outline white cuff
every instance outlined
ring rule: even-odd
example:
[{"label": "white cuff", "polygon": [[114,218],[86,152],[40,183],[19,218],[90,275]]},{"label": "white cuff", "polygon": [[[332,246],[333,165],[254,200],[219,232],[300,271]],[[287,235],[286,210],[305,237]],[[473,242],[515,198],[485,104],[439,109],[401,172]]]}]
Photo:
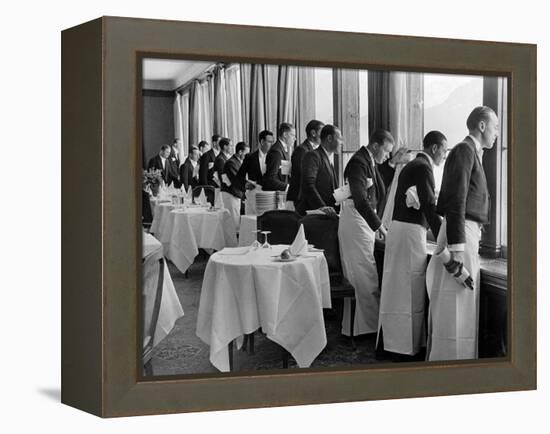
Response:
[{"label": "white cuff", "polygon": [[465,249],[465,244],[463,243],[459,243],[461,244],[456,244],[448,245],[448,250],[452,252],[463,252]]}]

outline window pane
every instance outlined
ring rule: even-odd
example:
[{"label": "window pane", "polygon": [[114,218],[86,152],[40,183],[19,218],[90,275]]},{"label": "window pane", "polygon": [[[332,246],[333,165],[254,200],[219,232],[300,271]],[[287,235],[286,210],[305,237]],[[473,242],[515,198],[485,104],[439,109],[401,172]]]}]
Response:
[{"label": "window pane", "polygon": [[[466,119],[474,107],[482,105],[483,101],[483,77],[479,76],[451,75],[443,74],[424,74],[424,133],[434,130],[440,131],[448,138],[448,147],[451,148],[462,141],[467,134]],[[443,173],[443,166],[433,168],[436,187],[436,192],[439,192]]]},{"label": "window pane", "polygon": [[368,113],[368,70],[361,70],[359,73],[359,120],[360,132],[359,137],[360,141],[360,145],[365,145],[368,143],[369,133],[368,124],[369,120]]},{"label": "window pane", "polygon": [[315,68],[315,118],[325,123],[333,123],[333,72],[331,68]]}]

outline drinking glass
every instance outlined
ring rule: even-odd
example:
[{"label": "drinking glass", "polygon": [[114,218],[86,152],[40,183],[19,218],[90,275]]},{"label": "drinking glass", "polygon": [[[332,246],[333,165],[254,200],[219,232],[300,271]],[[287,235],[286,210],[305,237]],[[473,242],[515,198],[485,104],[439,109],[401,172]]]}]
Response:
[{"label": "drinking glass", "polygon": [[271,249],[271,246],[268,241],[268,234],[272,233],[270,232],[272,231],[261,231],[262,234],[264,234],[264,243],[262,244],[262,248],[267,249]]}]

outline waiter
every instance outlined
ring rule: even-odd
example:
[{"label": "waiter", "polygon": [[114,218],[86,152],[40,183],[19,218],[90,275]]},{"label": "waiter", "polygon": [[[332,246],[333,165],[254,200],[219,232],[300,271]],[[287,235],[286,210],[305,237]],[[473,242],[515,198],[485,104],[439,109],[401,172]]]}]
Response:
[{"label": "waiter", "polygon": [[[482,225],[489,222],[489,196],[486,179],[482,163],[483,149],[491,149],[498,135],[499,125],[498,117],[490,107],[480,106],[471,111],[466,123],[470,134],[452,149],[445,164],[440,195],[438,200],[437,211],[444,219],[438,236],[436,252],[430,261],[427,271],[427,289],[430,302],[428,321],[428,341],[427,354],[428,360],[474,359],[478,357],[478,332],[480,281],[478,251]],[[463,265],[473,279],[473,290],[462,285],[445,269],[442,259],[437,255],[446,247],[450,251],[451,259]]]},{"label": "waiter", "polygon": [[321,142],[321,131],[324,125],[323,123],[317,120],[311,120],[306,126],[306,133],[307,137],[302,144],[296,147],[292,153],[291,160],[291,176],[288,190],[287,201],[294,203],[289,207],[287,203],[287,209],[297,209],[302,179],[301,174],[301,167],[303,158],[305,154],[318,148]]},{"label": "waiter", "polygon": [[377,345],[382,344],[385,351],[411,356],[415,356],[426,343],[426,331],[424,317],[425,295],[425,274],[427,263],[426,230],[429,226],[436,239],[442,222],[436,212],[435,183],[432,167],[441,165],[446,156],[447,140],[440,131],[431,131],[423,138],[423,150],[401,170],[397,182],[392,220],[386,237]]},{"label": "waiter", "polygon": [[241,188],[241,184],[237,179],[237,173],[246,155],[249,151],[248,145],[244,142],[238,142],[235,148],[235,154],[225,162],[222,175],[220,179],[222,184],[221,187],[221,195],[224,206],[229,212],[231,215],[237,231],[239,229],[240,223],[241,200],[244,199],[244,192]]},{"label": "waiter", "polygon": [[268,130],[262,130],[259,135],[259,145],[257,150],[246,155],[237,175],[239,181],[242,185],[242,189],[244,189],[245,182],[247,179],[253,181],[258,184],[261,184],[262,178],[266,171],[266,157],[269,150],[275,141],[272,132]]},{"label": "waiter", "polygon": [[214,167],[214,163],[216,159],[220,152],[219,143],[221,136],[214,134],[212,137],[212,148],[203,154],[200,159],[199,179],[200,185],[210,185],[216,187],[218,187],[213,180]]},{"label": "waiter", "polygon": [[335,199],[333,194],[338,185],[337,175],[334,165],[334,154],[341,146],[343,142],[341,131],[335,126],[329,124],[324,126],[320,132],[320,136],[321,144],[316,149],[306,153],[302,160],[300,192],[296,210],[303,215],[309,210],[321,209],[328,214],[336,215],[336,210]]},{"label": "waiter", "polygon": [[266,156],[266,170],[262,180],[263,191],[286,191],[288,186],[288,176],[290,172],[290,164],[289,157],[291,148],[294,144],[296,137],[296,131],[294,125],[287,123],[281,123],[278,130],[278,140],[271,147]]},{"label": "waiter", "polygon": [[[388,131],[381,129],[377,129],[370,135],[368,146],[362,146],[351,158],[345,168],[344,177],[349,185],[351,197],[344,201],[341,212],[338,233],[343,271],[344,275],[355,289],[356,303],[357,307],[354,322],[353,334],[357,335],[376,332],[378,327],[379,301],[380,296],[379,287],[379,280],[374,255],[375,235],[376,231],[382,236],[386,235],[386,228],[382,226],[380,218],[382,214],[385,198],[385,186],[376,166],[383,163],[388,157],[394,145],[394,139]],[[349,303],[345,303],[342,333],[348,335],[352,332],[347,329],[349,314]]]}]

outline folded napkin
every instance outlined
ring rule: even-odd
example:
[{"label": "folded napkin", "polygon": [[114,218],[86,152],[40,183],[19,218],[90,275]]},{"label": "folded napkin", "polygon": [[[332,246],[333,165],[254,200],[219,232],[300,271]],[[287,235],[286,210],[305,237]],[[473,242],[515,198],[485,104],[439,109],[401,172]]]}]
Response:
[{"label": "folded napkin", "polygon": [[217,253],[220,255],[243,255],[248,253],[250,249],[250,246],[246,246],[242,247],[234,247],[232,248],[226,247]]},{"label": "folded napkin", "polygon": [[221,186],[221,183],[217,172],[214,172],[213,177],[212,177],[214,182],[219,186]]},{"label": "folded napkin", "polygon": [[291,254],[295,256],[307,253],[308,249],[308,243],[306,239],[303,224],[301,224],[298,232],[293,242],[289,248]]},{"label": "folded napkin", "polygon": [[287,160],[283,160],[282,159],[280,168],[281,170],[281,174],[284,175],[289,175],[291,171],[291,162]]},{"label": "folded napkin", "polygon": [[202,188],[200,194],[198,198],[198,203],[201,205],[205,205],[206,203],[207,202],[205,193],[204,188]]},{"label": "folded napkin", "polygon": [[228,177],[226,173],[222,174],[222,182],[229,187],[230,185],[231,187],[231,182]]},{"label": "folded napkin", "polygon": [[224,208],[223,202],[221,196],[221,190],[219,189],[215,189],[215,196],[214,207],[217,208],[221,209]]},{"label": "folded napkin", "polygon": [[417,210],[421,209],[420,208],[420,203],[419,198],[417,192],[416,186],[411,186],[406,192],[406,203],[407,207],[411,208],[411,207]]},{"label": "folded napkin", "polygon": [[337,189],[333,192],[333,195],[336,201],[336,203],[340,203],[351,196],[351,194],[350,189],[348,184],[345,184],[345,185]]},{"label": "folded napkin", "polygon": [[193,197],[192,192],[192,188],[193,187],[189,186],[185,197],[186,201],[192,202]]}]

